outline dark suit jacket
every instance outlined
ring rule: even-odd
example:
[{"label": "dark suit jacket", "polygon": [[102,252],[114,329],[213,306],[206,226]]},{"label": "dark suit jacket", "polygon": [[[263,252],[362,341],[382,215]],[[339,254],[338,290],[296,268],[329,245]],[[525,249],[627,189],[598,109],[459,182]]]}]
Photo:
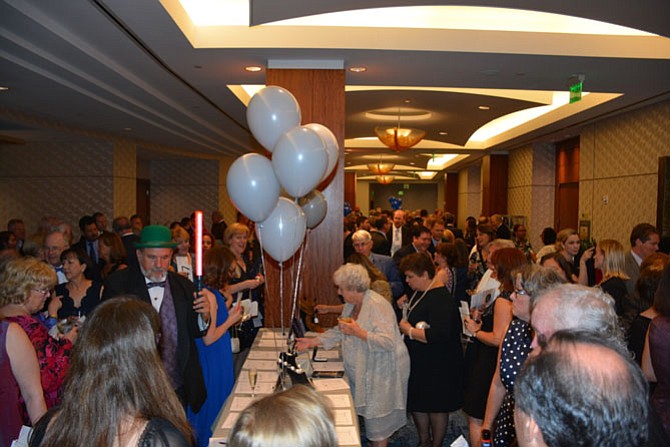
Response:
[{"label": "dark suit jacket", "polygon": [[413,244],[408,244],[404,245],[399,249],[397,250],[393,257],[393,260],[398,267],[399,269],[400,262],[402,258],[410,254],[417,253],[417,251]]},{"label": "dark suit jacket", "polygon": [[390,243],[384,233],[380,231],[374,231],[374,230],[370,232],[373,243],[372,252],[382,255],[390,256]]},{"label": "dark suit jacket", "polygon": [[[195,287],[189,280],[173,272],[168,272],[168,280],[176,311],[178,335],[177,361],[184,380],[183,391],[186,403],[197,413],[206,399],[207,394],[197,350],[194,340],[204,334],[200,329],[198,323],[198,314],[194,311],[192,306]],[[149,303],[151,302],[145,279],[138,266],[115,272],[106,278],[104,285],[103,300],[120,295],[132,295],[139,299]]]},{"label": "dark suit jacket", "polygon": [[391,288],[394,299],[398,299],[404,293],[404,285],[399,271],[392,258],[389,256],[371,253],[370,258],[372,262],[386,277]]},{"label": "dark suit jacket", "polygon": [[[97,282],[102,282],[101,272],[103,261],[99,259],[97,263],[93,260],[93,264],[87,267],[85,274],[86,277],[93,280]],[[85,238],[81,237],[79,241],[73,244],[71,248],[74,249],[79,250],[88,255],[87,242]]]},{"label": "dark suit jacket", "polygon": [[215,240],[223,240],[223,236],[225,231],[227,227],[227,225],[224,220],[214,223],[211,227],[211,233]]},{"label": "dark suit jacket", "polygon": [[[411,243],[411,239],[409,227],[406,225],[401,226],[402,240],[402,246],[404,246]],[[392,246],[393,238],[393,232],[395,228],[392,224],[390,231],[386,234],[389,246],[390,247]]]},{"label": "dark suit jacket", "polygon": [[126,264],[130,267],[134,267],[138,265],[138,262],[136,252],[136,247],[134,246],[134,242],[138,242],[140,238],[132,232],[121,237],[122,242],[126,251]]},{"label": "dark suit jacket", "polygon": [[503,239],[511,239],[511,230],[506,225],[502,224],[496,229],[496,238]]},{"label": "dark suit jacket", "polygon": [[454,226],[448,225],[444,228],[448,230],[449,230],[453,233],[455,238],[458,239],[458,238],[463,239],[463,234],[462,230]]},{"label": "dark suit jacket", "polygon": [[625,263],[624,268],[625,272],[629,278],[626,282],[626,286],[629,296],[634,299],[637,299],[637,294],[635,288],[638,279],[640,275],[640,268],[632,254],[630,249],[624,257]]}]

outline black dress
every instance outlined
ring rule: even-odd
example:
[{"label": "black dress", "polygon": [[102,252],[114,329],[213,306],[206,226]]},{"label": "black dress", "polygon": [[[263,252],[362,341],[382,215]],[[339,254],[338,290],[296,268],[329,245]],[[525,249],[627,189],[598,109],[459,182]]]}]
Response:
[{"label": "black dress", "polygon": [[411,309],[407,320],[414,326],[422,320],[431,326],[424,330],[428,343],[424,343],[404,337],[409,352],[411,366],[408,387],[408,397],[407,410],[414,412],[450,412],[459,409],[462,404],[462,380],[463,358],[460,340],[461,323],[458,306],[445,287],[440,287],[429,290],[421,300],[422,292],[417,292],[410,304]]},{"label": "black dress", "polygon": [[[485,415],[486,404],[491,383],[494,374],[497,361],[498,346],[489,346],[474,338],[472,343],[468,344],[465,357],[466,369],[466,375],[465,379],[466,385],[465,390],[463,410],[470,416],[479,419],[483,419]],[[494,324],[494,308],[497,299],[509,299],[510,292],[502,292],[487,308],[482,316],[482,322],[481,331],[486,332],[492,332]]]},{"label": "black dress", "polygon": [[79,317],[88,315],[101,302],[100,298],[101,292],[101,283],[94,280],[86,291],[85,296],[81,299],[80,307],[75,307],[74,300],[70,297],[68,288],[66,287],[66,283],[57,285],[55,289],[56,295],[62,296],[62,306],[58,311],[58,318],[63,319],[72,316]]}]

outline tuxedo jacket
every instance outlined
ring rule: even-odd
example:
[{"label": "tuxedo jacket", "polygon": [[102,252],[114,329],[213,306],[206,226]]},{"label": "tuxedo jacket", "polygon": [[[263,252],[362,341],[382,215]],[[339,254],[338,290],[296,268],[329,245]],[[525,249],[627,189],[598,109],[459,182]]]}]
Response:
[{"label": "tuxedo jacket", "polygon": [[[194,340],[204,334],[198,324],[198,315],[193,309],[195,287],[189,280],[173,272],[168,272],[168,280],[174,304],[178,329],[177,363],[183,378],[183,395],[186,402],[194,412],[198,412],[206,399],[207,394],[197,350]],[[151,299],[146,284],[145,278],[137,265],[123,270],[117,271],[107,277],[104,283],[103,300],[122,295],[130,295],[151,304]]]}]

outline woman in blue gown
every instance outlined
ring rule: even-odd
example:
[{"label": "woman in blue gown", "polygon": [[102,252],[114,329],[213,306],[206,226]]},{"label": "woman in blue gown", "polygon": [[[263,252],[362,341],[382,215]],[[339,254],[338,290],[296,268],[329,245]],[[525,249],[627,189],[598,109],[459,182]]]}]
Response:
[{"label": "woman in blue gown", "polygon": [[216,247],[207,251],[203,257],[203,285],[214,294],[216,302],[210,302],[212,313],[212,318],[209,329],[206,335],[200,339],[195,339],[207,392],[207,399],[198,413],[194,413],[189,406],[187,410],[187,416],[196,433],[197,445],[201,447],[207,447],[212,433],[211,427],[234,385],[233,360],[230,337],[228,329],[241,320],[242,314],[239,304],[228,310],[228,305],[232,304],[232,296],[227,290],[228,282],[235,264],[235,255],[228,249],[224,247]]}]

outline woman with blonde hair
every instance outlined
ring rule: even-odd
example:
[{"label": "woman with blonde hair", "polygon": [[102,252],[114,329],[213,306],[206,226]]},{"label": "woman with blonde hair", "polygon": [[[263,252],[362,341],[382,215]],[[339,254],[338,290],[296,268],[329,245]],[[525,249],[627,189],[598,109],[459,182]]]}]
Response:
[{"label": "woman with blonde hair", "polygon": [[297,385],[288,390],[270,395],[254,402],[241,413],[233,427],[228,439],[228,447],[334,447],[338,445],[334,424],[333,414],[327,401],[313,389],[303,385]]},{"label": "woman with blonde hair", "polygon": [[[68,369],[72,345],[77,336],[76,326],[67,333],[56,338],[51,337],[43,317],[40,313],[57,281],[56,273],[49,265],[34,258],[19,258],[8,262],[0,275],[0,312],[8,321],[16,323],[25,331],[35,350],[40,368],[41,382],[47,409],[60,403],[63,383]],[[56,316],[57,309],[50,305],[49,312],[52,318]],[[51,321],[55,324],[55,318]]]},{"label": "woman with blonde hair", "polygon": [[81,339],[74,348],[71,367],[65,387],[62,405],[39,421],[29,443],[30,447],[73,447],[80,446],[113,447],[121,446],[184,447],[191,446],[193,437],[182,406],[173,389],[160,357],[158,346],[160,339],[160,318],[151,304],[132,298],[114,298],[103,303],[95,309],[82,328]]},{"label": "woman with blonde hair", "polygon": [[177,243],[170,266],[173,271],[193,281],[193,260],[190,251],[190,235],[184,228],[178,225],[171,230],[172,240]]},{"label": "woman with blonde hair", "polygon": [[581,284],[586,285],[587,281],[586,274],[586,263],[588,259],[594,258],[594,268],[602,270],[602,279],[598,286],[615,300],[615,309],[624,332],[627,335],[631,324],[637,313],[637,308],[631,301],[627,291],[626,282],[629,278],[625,271],[625,259],[626,253],[621,243],[612,239],[605,239],[598,242],[596,246],[585,250],[580,261],[580,273],[579,280]]},{"label": "woman with blonde hair", "polygon": [[[577,256],[579,253],[581,246],[581,241],[578,232],[570,227],[562,230],[557,234],[556,245],[556,252],[559,252],[565,259],[571,267],[570,278],[570,282],[577,282],[580,275],[579,264],[577,261]],[[587,269],[583,269],[585,275]]]}]

